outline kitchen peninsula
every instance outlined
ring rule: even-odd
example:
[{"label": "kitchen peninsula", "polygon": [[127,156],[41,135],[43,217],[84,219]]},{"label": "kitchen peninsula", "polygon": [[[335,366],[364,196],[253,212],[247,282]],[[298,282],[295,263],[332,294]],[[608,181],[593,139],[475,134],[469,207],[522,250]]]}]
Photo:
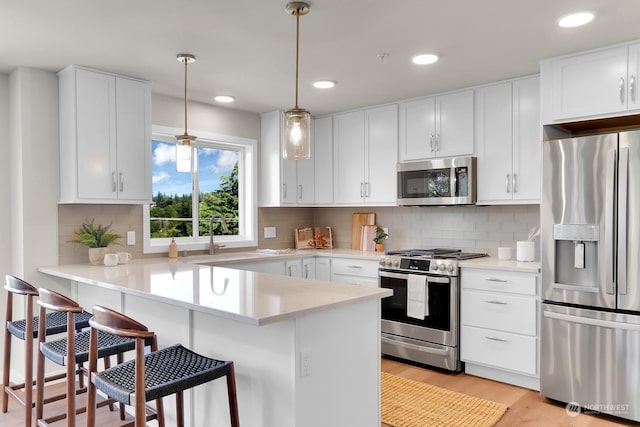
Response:
[{"label": "kitchen peninsula", "polygon": [[[94,305],[103,305],[122,312],[138,320],[156,332],[161,347],[179,343],[207,356],[234,361],[236,366],[240,419],[243,426],[380,426],[379,402],[380,356],[380,299],[392,295],[390,290],[268,274],[174,260],[156,258],[137,260],[113,267],[92,266],[87,264],[63,265],[39,268],[40,272],[61,279],[61,283],[69,288],[69,294],[88,310]],[[229,425],[225,384],[214,382],[195,389],[187,398],[186,424],[196,426]],[[169,403],[164,406],[169,413],[174,405]]]}]

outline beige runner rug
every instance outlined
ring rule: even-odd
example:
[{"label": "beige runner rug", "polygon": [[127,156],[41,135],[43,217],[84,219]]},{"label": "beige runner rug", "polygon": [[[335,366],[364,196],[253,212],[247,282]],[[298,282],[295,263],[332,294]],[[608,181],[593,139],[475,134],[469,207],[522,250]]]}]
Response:
[{"label": "beige runner rug", "polygon": [[494,425],[507,410],[507,405],[477,398],[431,385],[403,378],[382,372],[381,382],[382,422],[395,427],[435,427],[439,426],[474,427],[489,427]]}]

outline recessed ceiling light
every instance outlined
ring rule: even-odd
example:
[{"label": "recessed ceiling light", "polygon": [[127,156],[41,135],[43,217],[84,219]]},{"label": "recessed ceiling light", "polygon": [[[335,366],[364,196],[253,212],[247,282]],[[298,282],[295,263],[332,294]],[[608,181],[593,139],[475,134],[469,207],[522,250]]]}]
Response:
[{"label": "recessed ceiling light", "polygon": [[327,89],[332,88],[335,86],[336,82],[328,80],[320,80],[322,81],[317,81],[313,83],[313,87],[320,89]]},{"label": "recessed ceiling light", "polygon": [[586,24],[590,22],[594,19],[594,13],[590,12],[583,11],[566,15],[558,19],[558,24],[559,26],[568,28],[581,26]]},{"label": "recessed ceiling light", "polygon": [[214,100],[218,102],[225,103],[229,103],[234,101],[236,99],[232,96],[224,95],[217,95],[219,96],[215,96]]},{"label": "recessed ceiling light", "polygon": [[437,62],[439,58],[437,55],[433,54],[421,54],[413,57],[412,60],[413,63],[419,65],[424,65],[431,64]]}]

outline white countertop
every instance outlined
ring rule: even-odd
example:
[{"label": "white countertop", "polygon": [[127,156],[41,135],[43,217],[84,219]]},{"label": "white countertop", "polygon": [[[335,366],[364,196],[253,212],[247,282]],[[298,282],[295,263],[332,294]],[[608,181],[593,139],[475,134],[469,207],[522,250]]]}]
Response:
[{"label": "white countertop", "polygon": [[[253,272],[214,266],[195,264],[202,257],[187,257],[186,259],[170,260],[166,258],[136,259],[127,264],[111,267],[77,264],[40,267],[39,271],[45,274],[138,296],[256,325],[262,325],[300,316],[309,313],[330,309],[334,307],[392,296],[392,290],[323,281]],[[203,257],[206,261],[235,262],[246,259],[248,252],[244,255],[223,254]],[[260,254],[256,259],[278,256]],[[363,257],[367,254],[355,250]]]},{"label": "white countertop", "polygon": [[348,249],[305,249],[301,250],[290,249],[286,250],[274,250],[278,253],[267,253],[255,251],[227,252],[222,252],[212,255],[194,255],[180,258],[188,262],[203,264],[208,264],[223,265],[241,262],[260,261],[266,261],[274,259],[291,258],[298,258],[306,256],[335,257],[366,259],[378,260],[383,253],[379,252],[363,251]]},{"label": "white countertop", "polygon": [[464,268],[493,269],[497,270],[516,271],[522,272],[539,273],[541,267],[540,262],[522,262],[514,260],[500,260],[496,257],[484,257],[459,262],[459,267]]}]

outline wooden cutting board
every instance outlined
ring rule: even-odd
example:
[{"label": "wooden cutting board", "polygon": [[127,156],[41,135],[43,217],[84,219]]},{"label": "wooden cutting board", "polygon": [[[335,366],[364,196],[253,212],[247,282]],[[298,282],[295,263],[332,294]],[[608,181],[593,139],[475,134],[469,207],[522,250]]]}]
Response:
[{"label": "wooden cutting board", "polygon": [[375,225],[375,213],[354,213],[352,217],[352,249],[358,250],[362,250],[361,245],[361,240],[362,226],[367,225]]}]

